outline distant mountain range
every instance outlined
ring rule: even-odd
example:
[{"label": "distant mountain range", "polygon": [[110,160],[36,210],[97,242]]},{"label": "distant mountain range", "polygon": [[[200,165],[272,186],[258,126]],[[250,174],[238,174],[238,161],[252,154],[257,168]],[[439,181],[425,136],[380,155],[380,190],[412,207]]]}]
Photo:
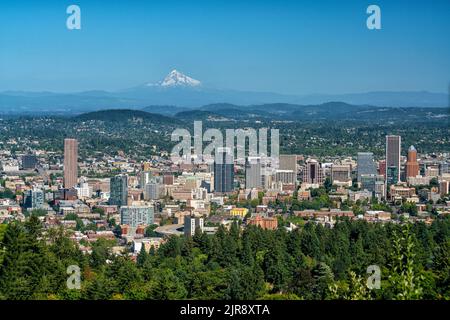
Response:
[{"label": "distant mountain range", "polygon": [[[191,109],[196,109],[204,105],[223,103],[228,103],[236,105],[254,105],[280,103],[302,105],[310,105],[321,104],[333,101],[338,101],[356,105],[367,105],[383,107],[448,107],[448,94],[425,92],[374,92],[332,95],[326,94],[302,95],[288,95],[266,92],[257,92],[230,90],[223,90],[205,87],[200,81],[192,78],[174,69],[163,80],[156,83],[148,83],[131,88],[113,92],[103,91],[87,91],[75,93],[34,92],[16,91],[6,91],[0,93],[0,114],[9,114],[25,113],[38,114],[42,113],[59,114],[75,114],[104,109],[143,109],[147,111],[165,114],[170,114]],[[151,108],[162,111],[167,112],[157,112]],[[173,106],[168,109],[167,106]]]}]

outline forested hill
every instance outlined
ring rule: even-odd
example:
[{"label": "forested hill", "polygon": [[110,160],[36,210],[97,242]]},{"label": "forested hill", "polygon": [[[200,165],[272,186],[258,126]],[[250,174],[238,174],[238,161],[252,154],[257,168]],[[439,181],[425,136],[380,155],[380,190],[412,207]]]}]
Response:
[{"label": "forested hill", "polygon": [[[112,253],[113,242],[101,238],[92,244],[92,255],[83,254],[64,229],[56,229],[46,233],[38,217],[33,215],[28,221],[0,225],[0,241],[2,248],[0,259],[0,299],[20,300],[29,299],[72,299],[95,300],[122,299],[140,300],[151,299],[224,299],[243,300],[266,299],[342,299],[361,300],[380,299],[386,300],[399,299],[449,299],[450,251],[449,217],[438,218],[430,225],[421,222],[409,225],[369,223],[344,219],[338,222],[334,228],[324,228],[319,224],[309,223],[289,233],[283,228],[273,231],[250,226],[242,231],[234,222],[228,232],[222,225],[214,236],[198,232],[192,237],[171,237],[156,250],[140,251],[136,263],[126,256],[117,256]],[[80,266],[82,276],[81,290],[68,290],[66,268],[72,265]],[[380,272],[380,288],[371,290],[367,286],[368,266],[376,266]]]},{"label": "forested hill", "polygon": [[147,112],[139,110],[123,109],[112,109],[108,110],[103,110],[92,112],[80,114],[73,119],[84,121],[93,120],[110,121],[114,122],[133,121],[149,121],[162,124],[170,124],[179,123],[180,121],[176,119],[166,116],[158,114],[152,113]]}]

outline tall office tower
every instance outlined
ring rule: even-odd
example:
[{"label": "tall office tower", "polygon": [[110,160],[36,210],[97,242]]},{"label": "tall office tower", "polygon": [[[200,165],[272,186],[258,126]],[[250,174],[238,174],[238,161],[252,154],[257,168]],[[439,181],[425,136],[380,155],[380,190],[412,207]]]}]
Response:
[{"label": "tall office tower", "polygon": [[387,186],[400,182],[400,171],[401,165],[400,167],[401,149],[401,137],[394,135],[387,135],[386,138],[386,176]]},{"label": "tall office tower", "polygon": [[73,187],[77,185],[78,169],[77,163],[78,159],[78,141],[75,139],[66,138],[64,141],[64,188],[68,189]]},{"label": "tall office tower", "polygon": [[33,190],[28,190],[25,194],[25,199],[24,204],[25,208],[34,209],[42,209],[44,205],[44,193],[42,190],[38,189],[31,189]]},{"label": "tall office tower", "polygon": [[376,165],[373,158],[373,153],[369,152],[358,152],[357,157],[357,181],[361,183],[361,175],[366,174],[366,175],[375,174],[377,173],[377,170]]},{"label": "tall office tower", "polygon": [[148,225],[153,224],[154,220],[154,207],[146,206],[124,206],[120,208],[121,220],[121,224],[128,225],[132,227],[137,227],[140,225]]},{"label": "tall office tower", "polygon": [[323,171],[318,161],[313,159],[309,159],[311,160],[307,160],[305,168],[303,172],[303,181],[304,183],[313,184],[323,184]]},{"label": "tall office tower", "polygon": [[146,184],[150,183],[152,176],[153,176],[151,171],[141,171],[139,174],[139,184],[141,188],[145,187]]},{"label": "tall office tower", "polygon": [[294,184],[297,183],[298,164],[297,163],[297,155],[280,155],[279,158],[279,170],[288,170],[293,172],[294,174]]},{"label": "tall office tower", "polygon": [[408,150],[407,160],[406,167],[406,177],[416,177],[419,173],[419,164],[417,161],[417,151],[414,146],[410,146]]},{"label": "tall office tower", "polygon": [[365,174],[361,176],[361,189],[373,192],[375,191],[375,183],[378,181],[384,182],[384,178],[382,175],[374,174],[376,175],[370,174]]},{"label": "tall office tower", "polygon": [[22,157],[22,168],[26,170],[27,169],[35,169],[35,168],[37,164],[37,159],[36,155],[32,154],[28,154],[23,156]]},{"label": "tall office tower", "polygon": [[261,158],[257,157],[248,157],[247,160],[245,167],[245,171],[246,177],[245,181],[246,189],[259,188],[263,187],[262,186],[261,169]]},{"label": "tall office tower", "polygon": [[220,193],[227,193],[233,191],[234,175],[234,160],[230,148],[219,148],[217,156],[214,163],[214,184],[215,192]]},{"label": "tall office tower", "polygon": [[128,177],[125,175],[120,174],[115,176],[110,179],[110,193],[109,204],[114,205],[121,206],[125,206],[127,205],[128,195]]}]

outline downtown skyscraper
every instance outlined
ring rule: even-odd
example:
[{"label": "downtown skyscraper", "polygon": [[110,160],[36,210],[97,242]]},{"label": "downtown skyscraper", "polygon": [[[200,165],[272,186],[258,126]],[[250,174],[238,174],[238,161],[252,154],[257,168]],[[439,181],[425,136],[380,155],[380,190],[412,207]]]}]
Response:
[{"label": "downtown skyscraper", "polygon": [[110,193],[109,204],[112,205],[122,206],[126,206],[128,201],[128,179],[127,175],[123,175],[121,174],[115,176],[110,179]]},{"label": "downtown skyscraper", "polygon": [[77,185],[78,171],[78,140],[70,138],[66,138],[64,141],[64,189],[68,189],[72,188]]},{"label": "downtown skyscraper", "polygon": [[401,166],[400,162],[401,156],[401,136],[393,135],[387,135],[386,138],[386,184],[391,185],[400,182],[400,172]]},{"label": "downtown skyscraper", "polygon": [[303,173],[303,182],[309,184],[315,184],[319,185],[323,184],[324,181],[323,176],[323,171],[320,164],[317,160],[313,159],[310,159],[306,161],[305,167]]},{"label": "downtown skyscraper", "polygon": [[215,192],[220,193],[227,193],[233,191],[234,175],[234,163],[233,156],[229,148],[219,148],[214,164],[214,186]]},{"label": "downtown skyscraper", "polygon": [[372,152],[358,152],[357,157],[357,178],[358,182],[361,182],[361,176],[364,175],[373,175],[377,174],[377,169],[376,165],[374,161],[373,154]]},{"label": "downtown skyscraper", "polygon": [[415,177],[420,174],[419,173],[419,164],[417,161],[417,151],[414,146],[410,146],[408,150],[407,160],[406,167],[406,176],[407,178],[411,177]]},{"label": "downtown skyscraper", "polygon": [[24,206],[25,208],[34,209],[41,209],[44,207],[44,203],[45,199],[44,193],[41,189],[34,188],[29,190],[25,193]]},{"label": "downtown skyscraper", "polygon": [[261,158],[257,157],[248,157],[247,160],[245,167],[245,175],[246,173],[245,184],[247,189],[257,188],[261,188],[262,186],[261,169]]}]

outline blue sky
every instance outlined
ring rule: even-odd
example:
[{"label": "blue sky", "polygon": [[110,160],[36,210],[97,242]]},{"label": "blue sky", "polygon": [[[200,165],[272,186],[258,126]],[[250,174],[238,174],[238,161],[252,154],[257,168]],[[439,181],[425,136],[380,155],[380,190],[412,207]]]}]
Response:
[{"label": "blue sky", "polygon": [[[97,89],[114,90],[160,80],[173,68],[202,81],[205,85],[220,88],[300,94],[319,93],[346,93],[385,90],[425,90],[445,93],[450,82],[450,0],[418,1],[365,1],[361,0],[331,1],[285,1],[265,0],[255,1],[235,0],[181,1],[162,0],[142,1],[125,0],[109,1],[24,1],[2,0],[0,4],[0,90],[73,91]],[[67,30],[66,25],[66,7],[75,3],[81,7],[82,30]],[[373,31],[366,28],[366,7],[374,3],[381,7],[382,29]]]}]

